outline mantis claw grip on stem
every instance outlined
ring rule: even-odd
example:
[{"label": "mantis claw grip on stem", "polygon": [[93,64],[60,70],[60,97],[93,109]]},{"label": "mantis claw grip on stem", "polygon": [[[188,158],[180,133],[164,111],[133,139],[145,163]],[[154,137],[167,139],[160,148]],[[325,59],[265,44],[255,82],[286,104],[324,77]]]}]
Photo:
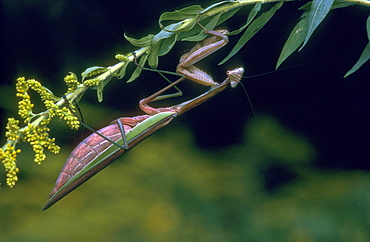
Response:
[{"label": "mantis claw grip on stem", "polygon": [[[208,56],[224,46],[228,43],[227,30],[209,31],[205,32],[212,35],[196,45],[192,50],[181,57],[176,71],[182,75],[179,79],[162,89],[148,97],[140,101],[139,107],[147,114],[133,117],[121,117],[114,121],[109,125],[93,133],[84,140],[75,148],[67,159],[65,164],[61,171],[48,200],[43,209],[44,211],[75,189],[111,163],[117,158],[153,133],[169,124],[173,119],[191,109],[207,101],[212,97],[223,91],[227,86],[236,87],[242,77],[244,70],[242,67],[236,68],[227,72],[227,78],[221,83],[214,82],[211,76],[195,67],[194,64]],[[186,79],[193,81],[206,86],[210,86],[210,89],[204,93],[188,101],[170,107],[154,108],[148,105],[151,101],[158,100],[156,98],[167,90]]]}]

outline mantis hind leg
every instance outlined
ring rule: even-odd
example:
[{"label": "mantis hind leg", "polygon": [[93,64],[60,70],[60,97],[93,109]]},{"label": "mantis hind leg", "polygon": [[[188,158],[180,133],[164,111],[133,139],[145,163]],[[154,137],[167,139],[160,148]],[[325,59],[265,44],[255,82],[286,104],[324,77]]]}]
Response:
[{"label": "mantis hind leg", "polygon": [[[136,52],[132,52],[134,57],[134,63],[135,65],[143,70],[152,71],[152,72],[156,72],[171,85],[173,82],[167,78],[164,74],[168,74],[178,76],[181,78],[182,77],[184,77],[184,75],[180,73],[162,70],[160,70],[149,68],[142,66],[138,63],[137,64],[137,59],[135,53]],[[152,99],[151,102],[155,101],[162,100],[170,98],[182,96],[183,93],[180,88],[179,89],[176,85],[170,86],[174,88],[175,88],[177,92],[172,94],[159,95]]]},{"label": "mantis hind leg", "polygon": [[164,92],[173,87],[179,83],[186,79],[186,77],[184,76],[182,77],[181,77],[177,80],[164,88],[160,90],[148,97],[144,99],[143,99],[139,102],[139,106],[141,110],[142,110],[146,113],[152,115],[162,112],[172,111],[176,112],[173,107],[154,108],[148,105],[148,103],[162,99],[163,95],[161,97],[160,95]]},{"label": "mantis hind leg", "polygon": [[[81,120],[78,117],[75,113],[75,112],[71,107],[71,105],[65,95],[63,97],[68,106],[68,108],[70,111],[78,120],[83,126],[104,139],[110,142],[118,147],[126,150],[130,147],[128,147],[128,142],[126,138],[124,126],[125,123],[124,123],[119,119],[116,121],[122,136],[123,141],[123,145],[121,145],[108,138],[102,134],[97,131],[86,124]],[[79,112],[82,118],[82,111],[81,113],[79,106],[78,108]],[[115,121],[111,122],[114,123]]]}]

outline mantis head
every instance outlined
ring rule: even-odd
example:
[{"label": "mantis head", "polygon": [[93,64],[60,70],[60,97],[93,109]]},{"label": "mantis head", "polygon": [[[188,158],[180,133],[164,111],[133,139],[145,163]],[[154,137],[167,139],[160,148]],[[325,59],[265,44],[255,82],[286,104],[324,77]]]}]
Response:
[{"label": "mantis head", "polygon": [[227,73],[226,73],[230,82],[231,87],[234,88],[238,85],[244,73],[244,69],[243,67],[239,67],[232,70],[227,71]]}]

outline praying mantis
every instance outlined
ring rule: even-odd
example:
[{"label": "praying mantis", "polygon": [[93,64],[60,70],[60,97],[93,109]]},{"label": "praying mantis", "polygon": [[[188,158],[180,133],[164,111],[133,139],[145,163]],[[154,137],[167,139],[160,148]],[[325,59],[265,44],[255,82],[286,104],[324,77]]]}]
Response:
[{"label": "praying mantis", "polygon": [[[89,179],[127,151],[158,130],[166,126],[177,117],[203,103],[224,90],[229,86],[235,88],[241,79],[245,70],[241,67],[227,71],[227,78],[221,83],[214,82],[211,76],[194,66],[194,64],[215,52],[224,46],[228,43],[228,30],[222,30],[205,30],[210,36],[205,39],[188,52],[181,56],[176,72],[182,75],[179,79],[148,97],[140,101],[139,106],[146,115],[142,115],[133,117],[121,117],[114,121],[109,125],[93,133],[84,140],[72,151],[60,173],[58,178],[48,200],[43,209],[45,210],[57,202]],[[210,89],[202,94],[192,99],[176,105],[168,107],[154,108],[148,105],[150,102],[161,99],[161,94],[186,79],[210,87]]]}]

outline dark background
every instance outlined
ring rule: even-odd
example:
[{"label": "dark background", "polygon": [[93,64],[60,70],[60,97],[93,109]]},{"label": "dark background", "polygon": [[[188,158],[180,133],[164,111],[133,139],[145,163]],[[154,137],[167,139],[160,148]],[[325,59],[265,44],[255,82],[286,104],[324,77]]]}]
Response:
[{"label": "dark background", "polygon": [[[356,62],[367,42],[365,24],[369,11],[365,7],[356,6],[332,11],[318,28],[305,48],[298,53],[294,53],[281,67],[286,67],[303,64],[283,71],[248,80],[244,82],[257,115],[261,113],[275,116],[292,130],[306,137],[318,148],[319,154],[315,162],[318,167],[332,169],[369,169],[369,130],[368,125],[370,117],[369,106],[369,62],[349,78],[343,79],[344,75]],[[125,53],[134,49],[123,38],[123,33],[139,38],[149,33],[155,33],[159,30],[156,22],[161,12],[189,5],[186,1],[135,1],[135,3],[126,3],[119,1],[63,1],[36,4],[30,1],[19,5],[4,0],[1,10],[1,36],[2,85],[14,85],[15,79],[20,75],[40,80],[52,89],[58,95],[58,90],[64,90],[62,79],[69,70],[78,74],[88,67],[95,65],[107,66],[115,63],[113,57],[114,53]],[[229,91],[229,96],[215,100],[213,106],[204,107],[185,116],[183,121],[193,129],[199,145],[210,149],[230,145],[241,140],[240,128],[253,117],[241,89]],[[241,51],[231,62],[243,63],[247,75],[255,75],[273,70],[283,45],[301,13],[295,10],[303,3],[287,3],[274,17]],[[138,99],[157,90],[161,83],[143,79],[154,80],[151,73],[134,83],[128,85],[116,82],[106,89],[106,104],[122,109],[122,113],[134,111]],[[192,46],[188,44],[180,43],[174,50],[174,54],[160,59],[160,68],[174,70],[177,63],[177,57]],[[223,78],[225,70],[233,64],[227,64],[218,68],[203,67],[219,79]],[[228,22],[228,29],[236,28],[243,23],[245,16],[240,13]],[[210,65],[218,62],[228,53],[226,47],[214,60],[210,60]],[[92,92],[85,97],[87,101],[92,102],[96,100]],[[237,37],[232,37],[228,49],[235,43]],[[190,97],[193,92],[185,87]],[[131,90],[123,93],[124,88]],[[198,88],[195,84],[190,89]]]}]

